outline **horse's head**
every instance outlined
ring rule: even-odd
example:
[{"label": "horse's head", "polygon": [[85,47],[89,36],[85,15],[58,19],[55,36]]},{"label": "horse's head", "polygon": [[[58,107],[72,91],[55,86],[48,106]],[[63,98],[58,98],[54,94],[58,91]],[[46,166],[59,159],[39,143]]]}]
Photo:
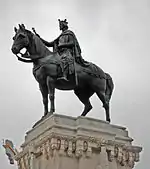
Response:
[{"label": "horse's head", "polygon": [[14,41],[12,47],[12,51],[15,55],[16,54],[20,53],[20,50],[24,48],[28,48],[30,42],[29,37],[29,32],[31,31],[26,30],[24,25],[22,24],[20,25],[19,23],[19,29],[15,28],[17,27],[14,28],[15,32],[15,36],[13,38]]}]

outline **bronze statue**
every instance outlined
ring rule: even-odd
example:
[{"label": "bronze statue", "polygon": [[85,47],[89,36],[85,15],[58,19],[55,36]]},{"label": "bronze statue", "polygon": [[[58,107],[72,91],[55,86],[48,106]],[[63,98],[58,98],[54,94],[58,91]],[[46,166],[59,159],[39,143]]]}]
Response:
[{"label": "bronze statue", "polygon": [[[52,114],[55,110],[54,100],[55,94],[55,89],[64,90],[74,90],[74,92],[79,99],[84,105],[84,109],[81,115],[84,116],[92,109],[92,106],[89,99],[95,92],[99,98],[102,102],[106,112],[106,120],[110,123],[109,107],[109,103],[112,93],[114,87],[112,79],[110,75],[106,73],[99,67],[92,63],[87,63],[88,66],[84,66],[87,64],[82,59],[81,55],[78,57],[83,61],[79,62],[74,58],[79,56],[73,54],[72,50],[67,47],[67,55],[69,52],[69,58],[67,64],[71,64],[71,70],[67,75],[66,79],[62,78],[62,64],[64,55],[59,53],[64,44],[60,42],[61,34],[57,41],[56,50],[58,47],[58,51],[51,52],[45,45],[39,36],[26,29],[23,24],[19,25],[19,29],[15,28],[15,35],[13,38],[14,41],[12,47],[12,51],[18,58],[18,60],[25,62],[33,62],[33,74],[36,80],[38,81],[43,98],[44,110],[44,116]],[[22,57],[17,56],[24,47],[27,50],[25,54],[21,54]],[[48,112],[48,95],[51,103],[50,112]],[[69,36],[75,36],[71,33],[65,33]],[[74,46],[79,47],[76,40],[74,40],[76,44]],[[81,54],[78,50],[79,54]]]}]

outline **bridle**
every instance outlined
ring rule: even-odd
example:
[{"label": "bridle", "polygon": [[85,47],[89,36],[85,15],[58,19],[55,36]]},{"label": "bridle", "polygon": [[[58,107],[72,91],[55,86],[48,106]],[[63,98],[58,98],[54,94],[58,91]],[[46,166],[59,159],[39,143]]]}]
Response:
[{"label": "bridle", "polygon": [[[30,59],[26,56],[30,56],[29,52],[28,51],[26,47],[26,52],[24,54],[20,52],[17,54],[15,54],[17,58],[28,62],[28,61],[32,61],[32,59]],[[21,56],[19,56],[20,53]],[[26,42],[27,44],[27,39]],[[24,33],[26,34],[28,33]],[[28,35],[26,35],[26,36],[27,36]],[[28,58],[28,59],[27,60],[27,58]]]},{"label": "bridle", "polygon": [[[27,50],[24,54],[20,52],[17,54],[15,54],[18,59],[23,60],[29,62],[27,61],[32,61],[32,59],[28,59],[24,56],[28,55],[29,57],[29,52]],[[20,54],[22,56],[17,55]]]}]

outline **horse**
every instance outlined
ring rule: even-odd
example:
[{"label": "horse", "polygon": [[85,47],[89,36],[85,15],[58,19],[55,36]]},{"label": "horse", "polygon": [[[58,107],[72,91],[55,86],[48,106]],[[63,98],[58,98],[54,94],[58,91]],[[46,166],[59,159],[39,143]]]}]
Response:
[{"label": "horse", "polygon": [[[55,112],[55,106],[54,102],[55,98],[55,89],[64,90],[73,90],[75,94],[78,98],[84,105],[84,109],[81,116],[86,116],[88,112],[92,109],[92,106],[89,99],[95,93],[101,101],[105,110],[106,116],[106,121],[110,122],[110,108],[109,104],[112,94],[114,86],[112,78],[109,74],[104,72],[101,68],[94,64],[90,62],[90,67],[84,67],[76,62],[74,64],[75,73],[68,75],[68,82],[57,80],[60,68],[61,58],[58,52],[53,52],[48,49],[43,43],[40,38],[36,34],[25,28],[24,24],[19,25],[18,30],[15,26],[15,35],[13,38],[13,42],[11,50],[18,58],[20,60],[24,62],[33,62],[33,74],[39,85],[40,90],[42,95],[44,108],[44,116],[50,115]],[[18,55],[24,47],[27,52],[20,57]],[[48,111],[48,99],[50,102],[50,111]],[[76,78],[74,77],[76,72]],[[77,81],[79,83],[76,83],[76,79]]]}]

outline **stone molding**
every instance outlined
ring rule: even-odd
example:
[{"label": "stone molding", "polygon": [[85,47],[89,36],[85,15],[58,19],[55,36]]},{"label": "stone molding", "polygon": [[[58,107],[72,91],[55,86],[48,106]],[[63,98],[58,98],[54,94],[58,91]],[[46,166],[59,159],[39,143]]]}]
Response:
[{"label": "stone molding", "polygon": [[18,162],[18,165],[22,165],[23,166],[19,169],[29,169],[25,166],[30,166],[31,157],[32,159],[37,158],[42,155],[45,159],[49,160],[49,158],[53,157],[56,152],[61,156],[66,156],[72,158],[80,158],[83,156],[87,158],[90,158],[94,152],[93,149],[98,150],[100,154],[100,150],[101,146],[106,147],[106,151],[108,156],[108,161],[111,162],[114,160],[122,166],[128,166],[132,168],[134,167],[135,162],[139,162],[139,154],[143,148],[134,146],[129,146],[121,144],[120,145],[116,142],[114,141],[106,140],[103,138],[99,138],[83,136],[76,136],[78,137],[63,135],[54,133],[50,133],[52,134],[44,138],[41,138],[39,142],[34,143],[34,142],[26,147],[25,148],[22,152],[18,153],[15,158]]},{"label": "stone molding", "polygon": [[107,145],[107,149],[106,150],[108,154],[108,159],[111,163],[114,160],[122,166],[128,166],[132,168],[134,167],[135,162],[138,162],[139,160],[139,154],[142,150],[142,148],[141,147],[133,146],[122,145],[121,143],[121,145],[115,144],[117,145],[113,144],[115,145],[110,144],[112,145]]}]

